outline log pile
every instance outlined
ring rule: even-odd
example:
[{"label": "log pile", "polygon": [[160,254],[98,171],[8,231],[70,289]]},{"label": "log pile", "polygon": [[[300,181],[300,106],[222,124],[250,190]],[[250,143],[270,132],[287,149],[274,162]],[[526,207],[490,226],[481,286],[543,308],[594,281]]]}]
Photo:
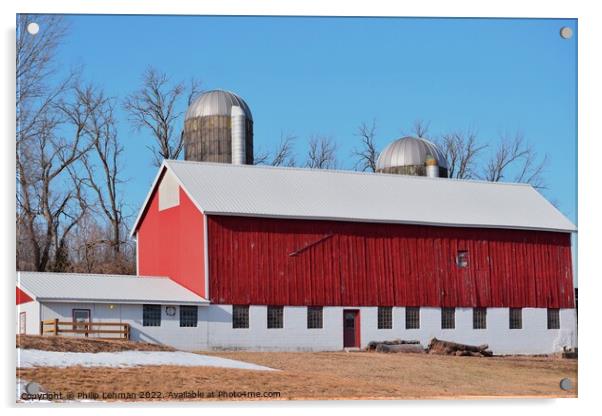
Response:
[{"label": "log pile", "polygon": [[489,348],[487,344],[476,346],[440,340],[433,338],[430,342],[427,351],[430,354],[464,356],[483,357],[490,357],[494,354],[487,348]]},{"label": "log pile", "polygon": [[418,340],[407,340],[395,339],[397,340],[383,341],[372,341],[368,344],[367,351],[372,351],[390,353],[425,353],[424,349]]}]

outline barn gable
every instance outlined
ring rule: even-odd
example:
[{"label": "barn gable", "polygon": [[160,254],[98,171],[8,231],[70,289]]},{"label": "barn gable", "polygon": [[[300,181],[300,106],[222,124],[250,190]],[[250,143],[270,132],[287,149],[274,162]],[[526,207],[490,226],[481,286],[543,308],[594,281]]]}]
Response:
[{"label": "barn gable", "polygon": [[168,168],[162,168],[156,179],[134,230],[137,246],[137,274],[159,275],[167,276],[198,295],[203,297],[207,296],[205,249],[205,217],[183,187],[176,176]]}]

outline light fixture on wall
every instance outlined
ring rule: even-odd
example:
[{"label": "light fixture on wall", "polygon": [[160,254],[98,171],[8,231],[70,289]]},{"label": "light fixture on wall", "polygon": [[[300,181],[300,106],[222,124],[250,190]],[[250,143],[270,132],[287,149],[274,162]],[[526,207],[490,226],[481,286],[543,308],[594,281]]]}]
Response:
[{"label": "light fixture on wall", "polygon": [[165,310],[168,317],[169,316],[174,316],[176,312],[176,310],[175,306],[167,306]]}]

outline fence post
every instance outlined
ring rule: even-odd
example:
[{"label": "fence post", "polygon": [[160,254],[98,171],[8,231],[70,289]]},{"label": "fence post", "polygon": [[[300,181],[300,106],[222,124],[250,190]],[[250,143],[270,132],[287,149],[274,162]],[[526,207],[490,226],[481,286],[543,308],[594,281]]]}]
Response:
[{"label": "fence post", "polygon": [[58,324],[59,320],[60,319],[56,318],[54,320],[54,335],[57,336],[58,336],[59,326]]},{"label": "fence post", "polygon": [[40,324],[40,331],[39,333],[42,337],[44,334],[44,323],[41,319]]},{"label": "fence post", "polygon": [[125,336],[126,340],[130,340],[130,326],[127,322],[125,325]]}]

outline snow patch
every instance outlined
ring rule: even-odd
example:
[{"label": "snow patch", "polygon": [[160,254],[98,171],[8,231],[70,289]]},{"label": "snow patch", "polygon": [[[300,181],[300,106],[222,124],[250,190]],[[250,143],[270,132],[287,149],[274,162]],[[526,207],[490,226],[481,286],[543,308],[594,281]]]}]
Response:
[{"label": "snow patch", "polygon": [[177,366],[200,366],[230,368],[264,371],[277,371],[271,368],[240,361],[179,351],[131,351],[91,353],[77,352],[61,352],[30,349],[17,349],[17,367],[21,368],[42,367],[67,367],[72,366],[95,367],[124,367],[168,365]]}]

